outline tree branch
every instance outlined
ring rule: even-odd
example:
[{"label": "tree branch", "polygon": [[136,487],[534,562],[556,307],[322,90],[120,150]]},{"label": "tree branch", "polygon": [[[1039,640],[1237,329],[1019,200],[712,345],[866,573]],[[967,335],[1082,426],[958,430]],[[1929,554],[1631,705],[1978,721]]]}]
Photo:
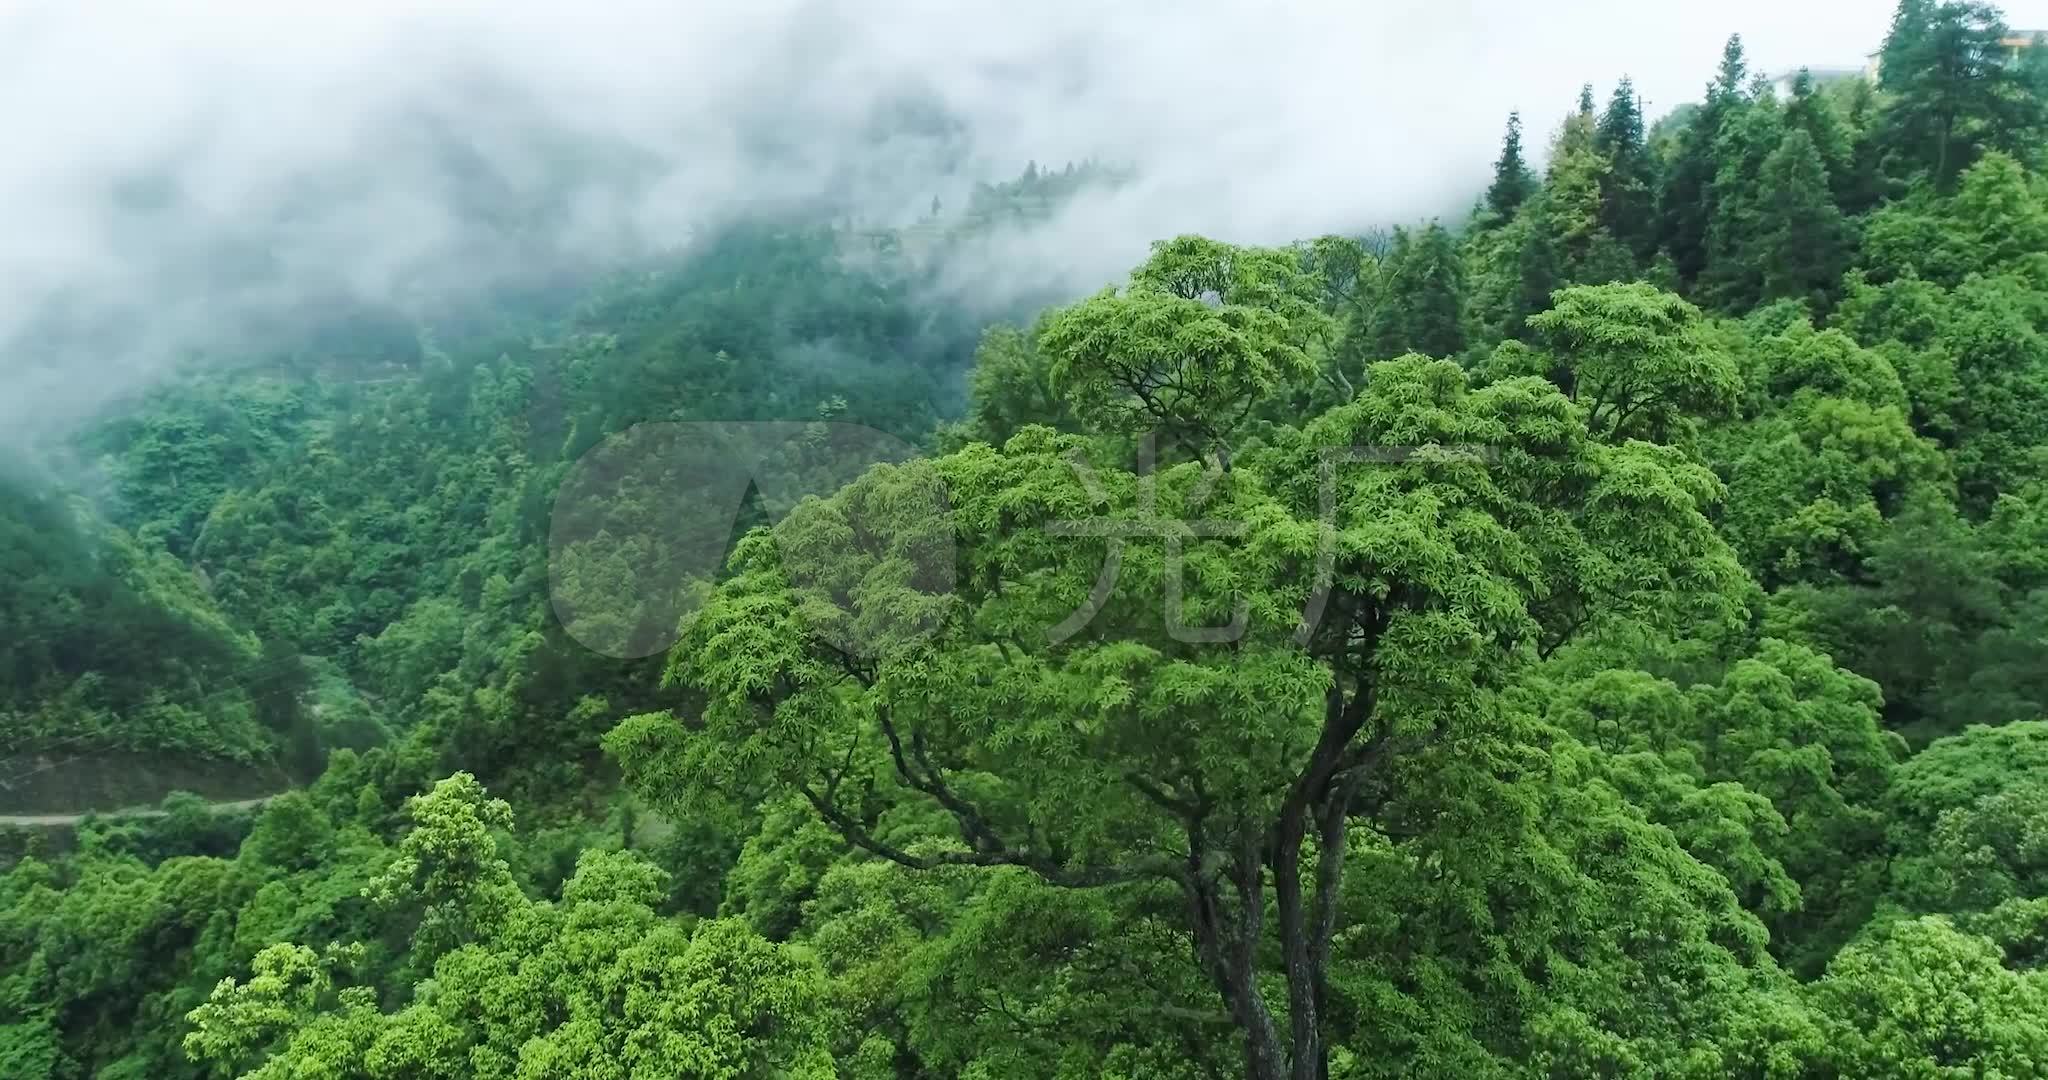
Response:
[{"label": "tree branch", "polygon": [[[986,822],[978,810],[953,793],[940,777],[921,748],[917,748],[917,755],[926,771],[922,774],[905,757],[903,743],[885,707],[878,713],[878,721],[889,744],[892,758],[898,774],[907,784],[936,800],[955,817],[961,828],[963,837],[975,850],[986,851],[1000,850],[1007,846]],[[922,738],[914,732],[914,738]]]},{"label": "tree branch", "polygon": [[1204,808],[1195,802],[1176,797],[1135,771],[1124,773],[1124,778],[1131,786],[1157,805],[1185,819],[1190,819],[1200,816]]},{"label": "tree branch", "polygon": [[1068,867],[1027,850],[976,851],[972,852],[944,851],[915,856],[874,836],[867,828],[823,797],[807,783],[799,788],[815,810],[851,844],[875,855],[913,870],[930,870],[946,866],[1017,867],[1031,871],[1051,884],[1075,888],[1096,888],[1147,879],[1181,880],[1183,875],[1177,860],[1168,856],[1144,858],[1125,864]]}]

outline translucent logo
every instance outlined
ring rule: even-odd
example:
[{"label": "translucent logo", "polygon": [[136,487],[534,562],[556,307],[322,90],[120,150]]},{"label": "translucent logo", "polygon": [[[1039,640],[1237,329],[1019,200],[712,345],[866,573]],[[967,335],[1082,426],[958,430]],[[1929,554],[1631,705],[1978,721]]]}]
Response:
[{"label": "translucent logo", "polygon": [[[836,422],[734,421],[643,423],[605,440],[575,462],[555,498],[550,539],[550,598],[555,613],[574,640],[603,655],[636,659],[663,653],[676,642],[682,620],[709,596],[741,533],[795,515],[807,518],[774,532],[790,586],[803,597],[812,632],[859,656],[901,640],[906,627],[863,609],[864,586],[884,577],[941,596],[952,591],[953,553],[945,492],[930,470],[898,469],[885,481],[861,478],[877,465],[901,465],[917,457],[911,444],[863,425]],[[886,497],[823,500],[858,482],[887,489]]]}]

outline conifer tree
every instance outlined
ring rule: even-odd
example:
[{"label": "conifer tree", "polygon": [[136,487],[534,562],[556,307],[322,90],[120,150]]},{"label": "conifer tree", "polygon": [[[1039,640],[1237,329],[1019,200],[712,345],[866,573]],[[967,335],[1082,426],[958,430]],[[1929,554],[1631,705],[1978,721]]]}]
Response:
[{"label": "conifer tree", "polygon": [[1902,179],[1925,174],[1943,191],[1987,148],[2023,153],[2040,126],[2041,100],[2029,91],[2020,71],[2008,63],[2002,40],[2009,34],[1998,8],[1978,0],[1901,0],[1880,61],[1880,88],[1891,95],[1882,117],[1883,160],[1887,171]]},{"label": "conifer tree", "polygon": [[1463,266],[1451,235],[1439,224],[1433,222],[1417,236],[1402,229],[1396,236],[1395,249],[1388,259],[1382,292],[1368,325],[1368,346],[1372,359],[1392,359],[1412,352],[1439,358],[1453,357],[1465,348]]},{"label": "conifer tree", "polygon": [[1495,165],[1495,178],[1486,195],[1486,203],[1492,211],[1504,219],[1512,217],[1534,190],[1535,180],[1525,161],[1522,150],[1522,126],[1519,112],[1511,113],[1508,120],[1501,153]]},{"label": "conifer tree", "polygon": [[1632,249],[1638,257],[1647,256],[1655,243],[1651,211],[1655,178],[1654,163],[1647,146],[1643,118],[1631,78],[1622,77],[1594,131],[1594,147],[1608,165],[1602,188],[1603,223],[1614,237]]},{"label": "conifer tree", "polygon": [[2048,102],[2048,34],[2037,32],[2032,37],[2027,48],[2021,54],[2017,67],[2020,91],[2036,103]]},{"label": "conifer tree", "polygon": [[1817,87],[1809,70],[1803,69],[1795,77],[1790,99],[1785,106],[1785,121],[1788,127],[1804,130],[1812,140],[1828,172],[1838,203],[1844,194],[1853,166],[1854,149],[1852,135],[1834,101]]},{"label": "conifer tree", "polygon": [[1935,10],[1940,0],[1899,0],[1879,56],[1878,79],[1881,86],[1887,90],[1896,89],[1905,72],[1910,70],[1931,36]]},{"label": "conifer tree", "polygon": [[1607,211],[1604,195],[1612,186],[1611,163],[1597,150],[1597,138],[1590,113],[1571,116],[1560,131],[1553,149],[1531,231],[1540,237],[1554,261],[1556,286],[1603,283],[1631,277],[1632,261],[1606,225]]},{"label": "conifer tree", "polygon": [[1517,280],[1516,301],[1504,328],[1510,338],[1527,341],[1531,334],[1527,321],[1528,317],[1548,310],[1554,293],[1566,284],[1561,255],[1549,228],[1534,220],[1533,216],[1517,256]]},{"label": "conifer tree", "polygon": [[1661,193],[1660,218],[1662,246],[1668,251],[1682,282],[1696,279],[1709,261],[1708,230],[1714,216],[1714,181],[1719,170],[1718,143],[1725,122],[1748,98],[1748,65],[1739,33],[1727,39],[1718,76],[1707,88],[1706,99],[1681,136]]},{"label": "conifer tree", "polygon": [[1705,297],[1716,305],[1736,308],[1750,306],[1760,298],[1764,273],[1756,249],[1761,208],[1770,194],[1764,178],[1764,163],[1783,141],[1785,128],[1781,108],[1769,95],[1743,102],[1729,115],[1716,148],[1717,172],[1709,188],[1712,210],[1707,237],[1708,261],[1699,280]]},{"label": "conifer tree", "polygon": [[1762,195],[1757,211],[1755,248],[1761,270],[1764,299],[1807,298],[1828,292],[1838,283],[1848,260],[1848,237],[1845,222],[1831,195],[1826,167],[1810,133],[1793,126],[1761,167]]},{"label": "conifer tree", "polygon": [[1553,293],[1568,286],[1629,280],[1635,277],[1639,264],[1606,226],[1607,207],[1603,195],[1610,183],[1611,163],[1597,150],[1593,116],[1575,113],[1566,119],[1553,144],[1542,186],[1524,210],[1520,224],[1524,227],[1517,256],[1517,300],[1503,329],[1516,339],[1525,339],[1527,317],[1550,309]]},{"label": "conifer tree", "polygon": [[1879,101],[1876,90],[1867,80],[1857,79],[1848,91],[1842,115],[1850,143],[1850,155],[1844,176],[1832,176],[1839,204],[1845,214],[1856,215],[1874,208],[1884,197],[1884,182],[1880,168],[1882,147],[1879,138]]}]

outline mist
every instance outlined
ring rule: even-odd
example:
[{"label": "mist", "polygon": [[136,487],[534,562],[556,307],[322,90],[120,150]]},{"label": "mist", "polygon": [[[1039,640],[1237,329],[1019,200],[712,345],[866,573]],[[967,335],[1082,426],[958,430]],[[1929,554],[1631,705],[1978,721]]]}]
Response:
[{"label": "mist", "polygon": [[278,5],[230,2],[186,6],[0,2],[0,281],[0,433],[60,425],[149,380],[195,348],[228,355],[251,336],[373,306],[420,317],[480,291],[677,251],[737,218],[801,214],[886,225],[964,201],[975,181],[1013,178],[1028,162],[1111,161],[1134,169],[1134,182],[1074,203],[1041,227],[991,243],[948,276],[965,300],[1092,290],[1120,276],[1156,238],[1189,231],[1265,243],[1463,212],[1482,188],[1506,112],[1521,109],[1538,149],[1589,78],[1603,98],[1618,76],[1631,73],[1655,114],[1699,95],[1728,33],[1742,31],[1757,70],[1858,63],[1880,44],[1891,4],[1647,4],[1609,0],[1542,6],[1507,0],[1366,3],[1203,0],[1175,3],[781,0],[695,5],[629,0],[571,7],[460,0]]}]

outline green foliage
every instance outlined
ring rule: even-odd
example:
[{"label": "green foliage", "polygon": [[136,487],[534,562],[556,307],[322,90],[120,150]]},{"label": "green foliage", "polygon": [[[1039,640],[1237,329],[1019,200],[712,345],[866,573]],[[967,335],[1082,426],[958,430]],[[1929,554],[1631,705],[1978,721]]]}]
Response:
[{"label": "green foliage", "polygon": [[1870,276],[1880,281],[1918,277],[1952,288],[1972,273],[2012,271],[2037,279],[2041,275],[2035,261],[2048,239],[2048,210],[2037,185],[2011,157],[1993,152],[1963,174],[1954,197],[1937,199],[1924,197],[1887,206],[1871,216],[1863,255]]},{"label": "green foliage", "polygon": [[1453,241],[1445,229],[1433,222],[1416,236],[1404,230],[1396,231],[1392,250],[1382,264],[1369,318],[1362,328],[1362,353],[1372,359],[1389,359],[1413,353],[1435,357],[1456,357],[1465,347],[1463,270]]},{"label": "green foliage", "polygon": [[977,349],[970,379],[970,411],[956,435],[964,441],[969,439],[999,443],[1005,441],[1027,425],[1043,424],[1062,430],[1077,430],[1080,426],[1070,398],[1058,391],[1052,379],[1052,358],[1038,347],[1041,327],[1028,331],[1008,326],[996,326],[986,331]]},{"label": "green foliage", "polygon": [[1998,8],[1978,0],[1901,0],[1882,54],[1878,84],[1889,96],[1879,122],[1885,165],[1895,176],[1927,178],[1937,189],[1948,190],[1957,175],[1987,149],[2016,151],[2031,144],[2042,120],[2042,99],[2029,92],[2019,72],[2008,64],[2002,41],[2009,33]]},{"label": "green foliage", "polygon": [[152,751],[252,762],[269,756],[277,734],[265,729],[264,697],[293,692],[287,678],[270,687],[249,677],[258,660],[257,644],[228,621],[191,570],[91,515],[86,508],[0,476],[0,495],[10,506],[0,522],[0,576],[7,581],[0,616],[0,755],[110,750]]},{"label": "green foliage", "polygon": [[[1786,137],[1784,117],[1774,97],[1745,95],[1732,103],[1717,136],[1713,152],[1716,168],[1708,190],[1712,205],[1706,233],[1706,263],[1698,280],[1702,294],[1718,306],[1739,311],[1764,299],[1763,278],[1767,261],[1757,251],[1780,221],[1766,218],[1766,208],[1785,199],[1769,185],[1773,179],[1790,179],[1795,170],[1782,161],[1779,175],[1767,178],[1765,168]],[[1808,199],[1803,193],[1786,205],[1802,205]]]},{"label": "green foliage", "polygon": [[1714,431],[1709,438],[1731,488],[1723,526],[1752,573],[1772,588],[1795,580],[1817,584],[1866,576],[1866,561],[1910,495],[1948,483],[1948,468],[1937,446],[1916,434],[1908,417],[1908,399],[1898,373],[1886,359],[1835,330],[1816,332],[1802,318],[1784,332],[1747,344],[1749,365],[1742,419]]},{"label": "green foliage", "polygon": [[[1410,1076],[2030,1076],[2040,1068],[2048,937],[2048,187],[2035,171],[2048,47],[2006,64],[1997,12],[1969,3],[1905,0],[1880,77],[1766,93],[1734,38],[1704,98],[1650,124],[1625,78],[1603,108],[1584,90],[1536,176],[1512,116],[1490,189],[1470,220],[1251,248],[1190,235],[1160,243],[1123,284],[1043,312],[965,306],[944,262],[997,230],[1024,228],[1125,175],[1096,165],[1026,171],[899,231],[750,222],[708,238],[686,258],[597,283],[574,308],[419,328],[364,327],[223,373],[188,372],[72,440],[88,499],[11,479],[0,527],[0,747],[10,799],[32,800],[47,762],[114,751],[292,768],[309,784],[242,812],[176,794],[152,812],[14,832],[0,890],[0,1075],[46,1078],[361,1077],[1356,1078]],[[675,499],[698,478],[657,462],[561,513],[553,505],[592,450],[645,422],[787,420],[794,437],[760,453],[739,518]],[[830,424],[879,428],[931,453],[844,461]],[[594,628],[663,651],[659,661],[608,660],[580,644]]]},{"label": "green foliage", "polygon": [[1845,950],[1810,992],[1829,1042],[1824,1064],[1843,1075],[2027,1076],[2048,1056],[2048,1031],[2038,1021],[2048,1007],[2048,988],[2036,976],[2005,969],[1996,945],[1958,930],[1938,915],[1894,924]]},{"label": "green foliage", "polygon": [[1540,350],[1527,354],[1508,353],[1495,361],[1503,374],[1518,370],[1547,374],[1582,410],[1588,432],[1614,444],[1640,437],[1662,442],[1683,434],[1695,419],[1723,415],[1734,407],[1739,388],[1739,373],[1731,360],[1706,333],[1699,310],[1675,296],[1644,284],[1573,287],[1557,293],[1554,308],[1529,319]]},{"label": "green foliage", "polygon": [[1522,125],[1519,113],[1511,113],[1503,136],[1502,149],[1494,167],[1494,179],[1485,196],[1486,206],[1501,219],[1511,218],[1536,188],[1536,180],[1524,159],[1522,148]]},{"label": "green foliage", "polygon": [[2043,797],[2043,763],[2048,761],[2048,723],[2033,720],[1994,727],[1978,725],[1932,744],[1900,769],[1888,813],[1896,857],[1891,870],[1893,897],[1909,910],[1925,912],[1985,911],[2011,900],[2037,899],[2048,894],[2048,849],[2044,849],[2037,812]]},{"label": "green foliage", "polygon": [[827,1045],[833,1029],[817,963],[796,950],[772,945],[735,920],[709,921],[688,930],[654,911],[667,889],[666,874],[632,853],[586,852],[556,902],[534,902],[513,888],[490,829],[507,824],[504,803],[489,799],[469,776],[457,775],[411,803],[415,827],[370,891],[380,897],[415,896],[428,903],[429,923],[446,927],[456,910],[468,933],[458,941],[441,932],[414,939],[433,973],[397,1012],[381,1013],[373,987],[338,985],[334,968],[361,962],[361,946],[331,948],[324,957],[304,945],[272,945],[257,955],[249,980],[224,979],[192,1013],[184,1053],[221,1074],[257,1078],[317,1075],[375,1078],[433,1075],[534,1078],[571,1074],[828,1078],[834,1075]]},{"label": "green foliage", "polygon": [[1310,351],[1326,339],[1330,329],[1318,306],[1317,284],[1290,253],[1274,249],[1237,248],[1193,236],[1158,244],[1149,260],[1132,273],[1128,288],[1109,290],[1047,317],[1038,345],[1054,357],[1049,377],[1081,418],[1105,430],[1129,434],[1154,433],[1199,455],[1227,448],[1229,437],[1264,399],[1316,370]]},{"label": "green foliage", "polygon": [[[1803,132],[1811,142],[1828,179],[1834,202],[1838,207],[1861,209],[1857,191],[1857,139],[1863,117],[1845,118],[1838,94],[1817,89],[1809,72],[1803,68],[1794,79],[1789,102],[1785,102],[1784,119],[1788,134],[1794,131]],[[1852,84],[1868,94],[1868,83],[1852,79]],[[1869,105],[1860,101],[1851,101],[1851,108],[1869,109]]]}]

